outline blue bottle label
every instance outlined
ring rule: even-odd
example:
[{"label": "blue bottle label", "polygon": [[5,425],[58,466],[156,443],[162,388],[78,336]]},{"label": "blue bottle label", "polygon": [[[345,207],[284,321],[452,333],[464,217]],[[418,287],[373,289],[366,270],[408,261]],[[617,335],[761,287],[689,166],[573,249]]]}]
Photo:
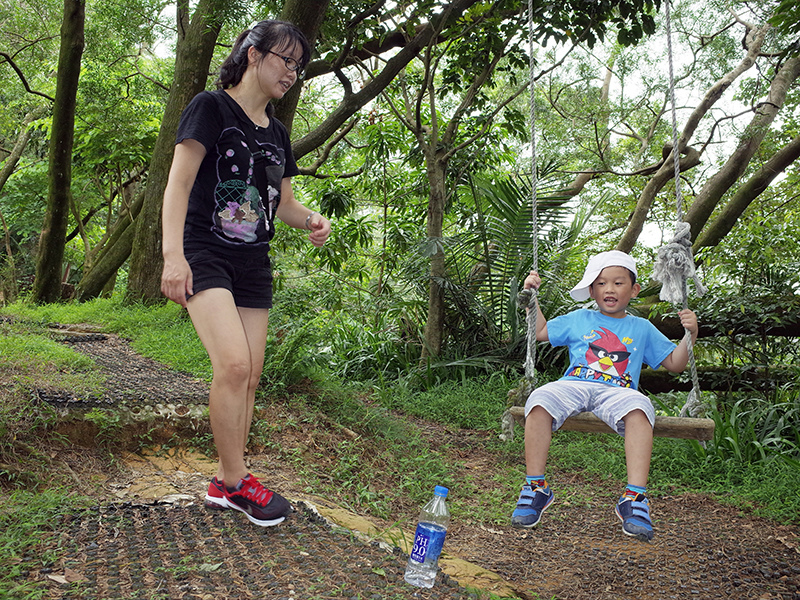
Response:
[{"label": "blue bottle label", "polygon": [[414,543],[410,556],[413,561],[423,563],[426,559],[431,560],[437,560],[442,550],[446,534],[446,529],[440,526],[425,522],[417,524]]}]

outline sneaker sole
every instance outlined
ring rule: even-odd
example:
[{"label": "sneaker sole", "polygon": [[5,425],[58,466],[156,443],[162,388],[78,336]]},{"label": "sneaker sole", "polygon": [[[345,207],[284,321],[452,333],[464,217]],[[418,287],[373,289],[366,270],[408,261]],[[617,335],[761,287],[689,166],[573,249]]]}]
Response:
[{"label": "sneaker sole", "polygon": [[228,504],[225,502],[224,498],[209,496],[211,495],[206,494],[204,501],[205,507],[210,509],[217,510],[225,510],[229,508]]},{"label": "sneaker sole", "polygon": [[241,507],[231,502],[225,497],[226,507],[243,513],[248,519],[248,520],[256,525],[264,527],[274,526],[283,522],[286,518],[285,516],[281,516],[274,519],[265,520],[257,519]]}]

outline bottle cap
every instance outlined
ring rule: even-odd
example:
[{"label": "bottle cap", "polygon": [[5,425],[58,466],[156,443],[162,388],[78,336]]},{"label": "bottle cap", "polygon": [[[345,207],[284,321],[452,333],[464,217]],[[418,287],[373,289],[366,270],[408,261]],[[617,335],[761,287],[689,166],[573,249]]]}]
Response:
[{"label": "bottle cap", "polygon": [[441,486],[436,486],[435,489],[435,495],[440,496],[446,498],[449,492],[448,488]]}]

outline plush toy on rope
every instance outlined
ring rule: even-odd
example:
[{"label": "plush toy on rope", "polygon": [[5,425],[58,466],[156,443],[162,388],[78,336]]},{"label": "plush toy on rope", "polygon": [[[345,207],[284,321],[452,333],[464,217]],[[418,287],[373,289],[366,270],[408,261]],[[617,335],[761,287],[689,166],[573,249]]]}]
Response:
[{"label": "plush toy on rope", "polygon": [[[669,243],[659,249],[656,262],[654,266],[653,278],[661,282],[662,286],[659,297],[663,301],[679,304],[684,308],[688,308],[688,279],[693,280],[697,296],[703,296],[707,290],[697,274],[691,251],[690,226],[687,222],[678,221],[676,225],[675,235]],[[700,417],[705,415],[706,406],[701,396],[697,371],[691,339],[687,331],[690,371],[693,385],[681,410],[680,416]]]},{"label": "plush toy on rope", "polygon": [[660,293],[661,300],[677,304],[682,304],[685,298],[686,292],[685,288],[687,280],[692,279],[698,296],[703,296],[707,290],[697,274],[691,252],[690,225],[684,221],[676,224],[676,234],[669,243],[659,249],[653,273],[653,278],[661,282],[662,286]]}]

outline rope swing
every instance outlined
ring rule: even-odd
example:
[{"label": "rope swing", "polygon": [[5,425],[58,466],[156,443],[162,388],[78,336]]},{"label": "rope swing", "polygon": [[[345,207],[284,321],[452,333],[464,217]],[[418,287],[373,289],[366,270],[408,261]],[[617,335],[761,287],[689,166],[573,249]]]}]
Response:
[{"label": "rope swing", "polygon": [[[707,290],[696,272],[692,252],[690,224],[683,221],[680,170],[680,158],[681,150],[678,137],[675,94],[673,55],[671,35],[670,0],[665,0],[667,48],[669,72],[669,90],[671,107],[672,149],[676,203],[675,234],[670,242],[659,249],[652,277],[661,282],[660,300],[680,304],[684,310],[688,307],[688,280],[693,279],[696,293],[701,298]],[[706,412],[702,401],[691,336],[687,329],[685,333],[689,358],[689,363],[693,386],[680,413],[682,417],[689,415],[693,417],[701,416]]]},{"label": "rope swing", "polygon": [[[678,143],[671,36],[669,0],[665,0],[666,10],[666,26],[669,66],[669,89],[672,114],[673,158],[675,173],[675,187],[677,204],[675,234],[672,240],[658,251],[653,277],[662,283],[660,300],[683,304],[683,308],[688,308],[688,280],[693,279],[697,296],[702,296],[707,290],[697,275],[691,250],[690,225],[683,221],[680,182],[680,149]],[[536,361],[537,289],[520,290],[517,301],[520,309],[529,309],[526,314],[527,336],[527,347],[524,378],[517,387],[508,393],[508,407],[501,419],[501,441],[513,440],[514,420],[524,424],[524,404],[530,394],[537,386]],[[714,422],[710,419],[697,418],[704,412],[690,332],[685,331],[693,387],[679,417],[656,416],[654,434],[659,436],[688,439],[707,440],[713,438]],[[535,124],[536,120],[536,104],[535,100],[533,0],[528,0],[528,26],[530,93],[530,135],[531,159],[530,163],[533,253],[532,270],[538,271],[538,236],[536,146]],[[612,432],[603,422],[589,412],[567,419],[561,429],[590,432]]]},{"label": "rope swing", "polygon": [[[501,433],[499,437],[503,441],[513,441],[514,417],[511,412],[510,408],[525,402],[527,398],[537,386],[536,363],[537,342],[535,333],[537,327],[538,311],[535,310],[538,293],[536,289],[524,289],[519,292],[517,299],[518,306],[522,309],[528,309],[526,315],[527,337],[526,359],[524,367],[525,375],[519,386],[508,393],[508,407],[501,419]],[[532,219],[532,270],[538,271],[538,219],[537,196],[538,177],[536,165],[536,138],[535,134],[536,108],[534,88],[535,83],[533,0],[528,0],[529,87],[529,122],[531,155],[530,166],[530,195]]]}]

